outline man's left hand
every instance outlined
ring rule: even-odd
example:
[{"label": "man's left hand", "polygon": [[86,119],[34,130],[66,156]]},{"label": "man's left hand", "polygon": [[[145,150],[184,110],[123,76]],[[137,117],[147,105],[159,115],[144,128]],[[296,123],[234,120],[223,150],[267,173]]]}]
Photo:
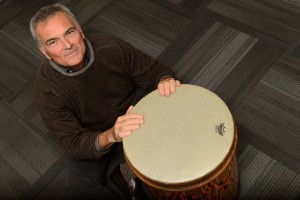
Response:
[{"label": "man's left hand", "polygon": [[158,85],[158,89],[161,96],[169,96],[174,93],[176,92],[176,87],[179,87],[180,85],[180,81],[176,80],[173,78],[166,78],[168,79],[161,80]]}]

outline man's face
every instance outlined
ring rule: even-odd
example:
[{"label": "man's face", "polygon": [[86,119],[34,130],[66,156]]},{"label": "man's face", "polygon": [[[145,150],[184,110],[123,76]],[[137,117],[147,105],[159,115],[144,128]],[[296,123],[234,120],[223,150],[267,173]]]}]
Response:
[{"label": "man's face", "polygon": [[84,35],[80,27],[75,24],[69,17],[69,16],[61,12],[59,12],[49,17],[49,18],[45,21],[38,24],[36,28],[36,35],[38,39],[39,43],[39,48],[44,55],[49,59],[52,59],[54,62],[63,66],[75,69],[79,69],[83,68],[85,51],[86,51],[84,40]]}]

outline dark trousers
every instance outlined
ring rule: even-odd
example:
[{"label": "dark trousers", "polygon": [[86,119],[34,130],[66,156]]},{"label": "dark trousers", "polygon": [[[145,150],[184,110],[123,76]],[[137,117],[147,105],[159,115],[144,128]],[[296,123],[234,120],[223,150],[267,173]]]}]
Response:
[{"label": "dark trousers", "polygon": [[106,155],[100,159],[92,160],[79,160],[71,158],[68,158],[66,165],[66,189],[67,195],[70,199],[75,200],[90,200],[94,199],[101,200],[120,200],[125,198],[118,190],[114,184],[110,181],[109,176],[112,170],[120,164],[125,162],[124,156],[121,143],[116,143],[111,151]]}]

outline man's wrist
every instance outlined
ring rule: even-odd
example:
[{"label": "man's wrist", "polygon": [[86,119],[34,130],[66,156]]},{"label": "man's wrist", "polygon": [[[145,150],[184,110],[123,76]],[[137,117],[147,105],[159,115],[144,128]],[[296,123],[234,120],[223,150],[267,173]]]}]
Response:
[{"label": "man's wrist", "polygon": [[99,151],[103,150],[102,146],[100,144],[100,137],[101,133],[99,133],[96,138],[95,143],[96,150]]},{"label": "man's wrist", "polygon": [[111,129],[108,133],[107,131],[106,138],[107,143],[115,143],[116,141],[113,136],[114,132],[113,134],[113,129]]},{"label": "man's wrist", "polygon": [[109,130],[106,135],[106,139],[108,143],[113,143],[118,142],[117,137],[116,139],[115,133],[113,127],[110,129]]},{"label": "man's wrist", "polygon": [[114,140],[110,139],[109,135],[110,137],[111,133],[110,135],[110,129],[102,133],[99,133],[98,139],[99,145],[102,149],[106,149],[113,145],[115,143]]}]

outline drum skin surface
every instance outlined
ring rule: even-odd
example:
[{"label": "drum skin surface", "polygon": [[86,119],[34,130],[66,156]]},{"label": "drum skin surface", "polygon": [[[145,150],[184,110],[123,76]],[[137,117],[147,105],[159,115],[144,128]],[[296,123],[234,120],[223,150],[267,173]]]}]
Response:
[{"label": "drum skin surface", "polygon": [[133,131],[133,134],[123,139],[123,144],[126,161],[131,169],[146,185],[149,192],[153,197],[153,199],[234,199],[237,197],[238,175],[237,163],[236,159],[237,133],[234,121],[230,111],[226,105],[217,95],[206,89],[198,86],[183,84],[177,88],[176,93],[168,97],[160,96],[157,89],[145,97],[133,108],[132,113],[139,113],[144,115],[144,123],[139,130]]}]

